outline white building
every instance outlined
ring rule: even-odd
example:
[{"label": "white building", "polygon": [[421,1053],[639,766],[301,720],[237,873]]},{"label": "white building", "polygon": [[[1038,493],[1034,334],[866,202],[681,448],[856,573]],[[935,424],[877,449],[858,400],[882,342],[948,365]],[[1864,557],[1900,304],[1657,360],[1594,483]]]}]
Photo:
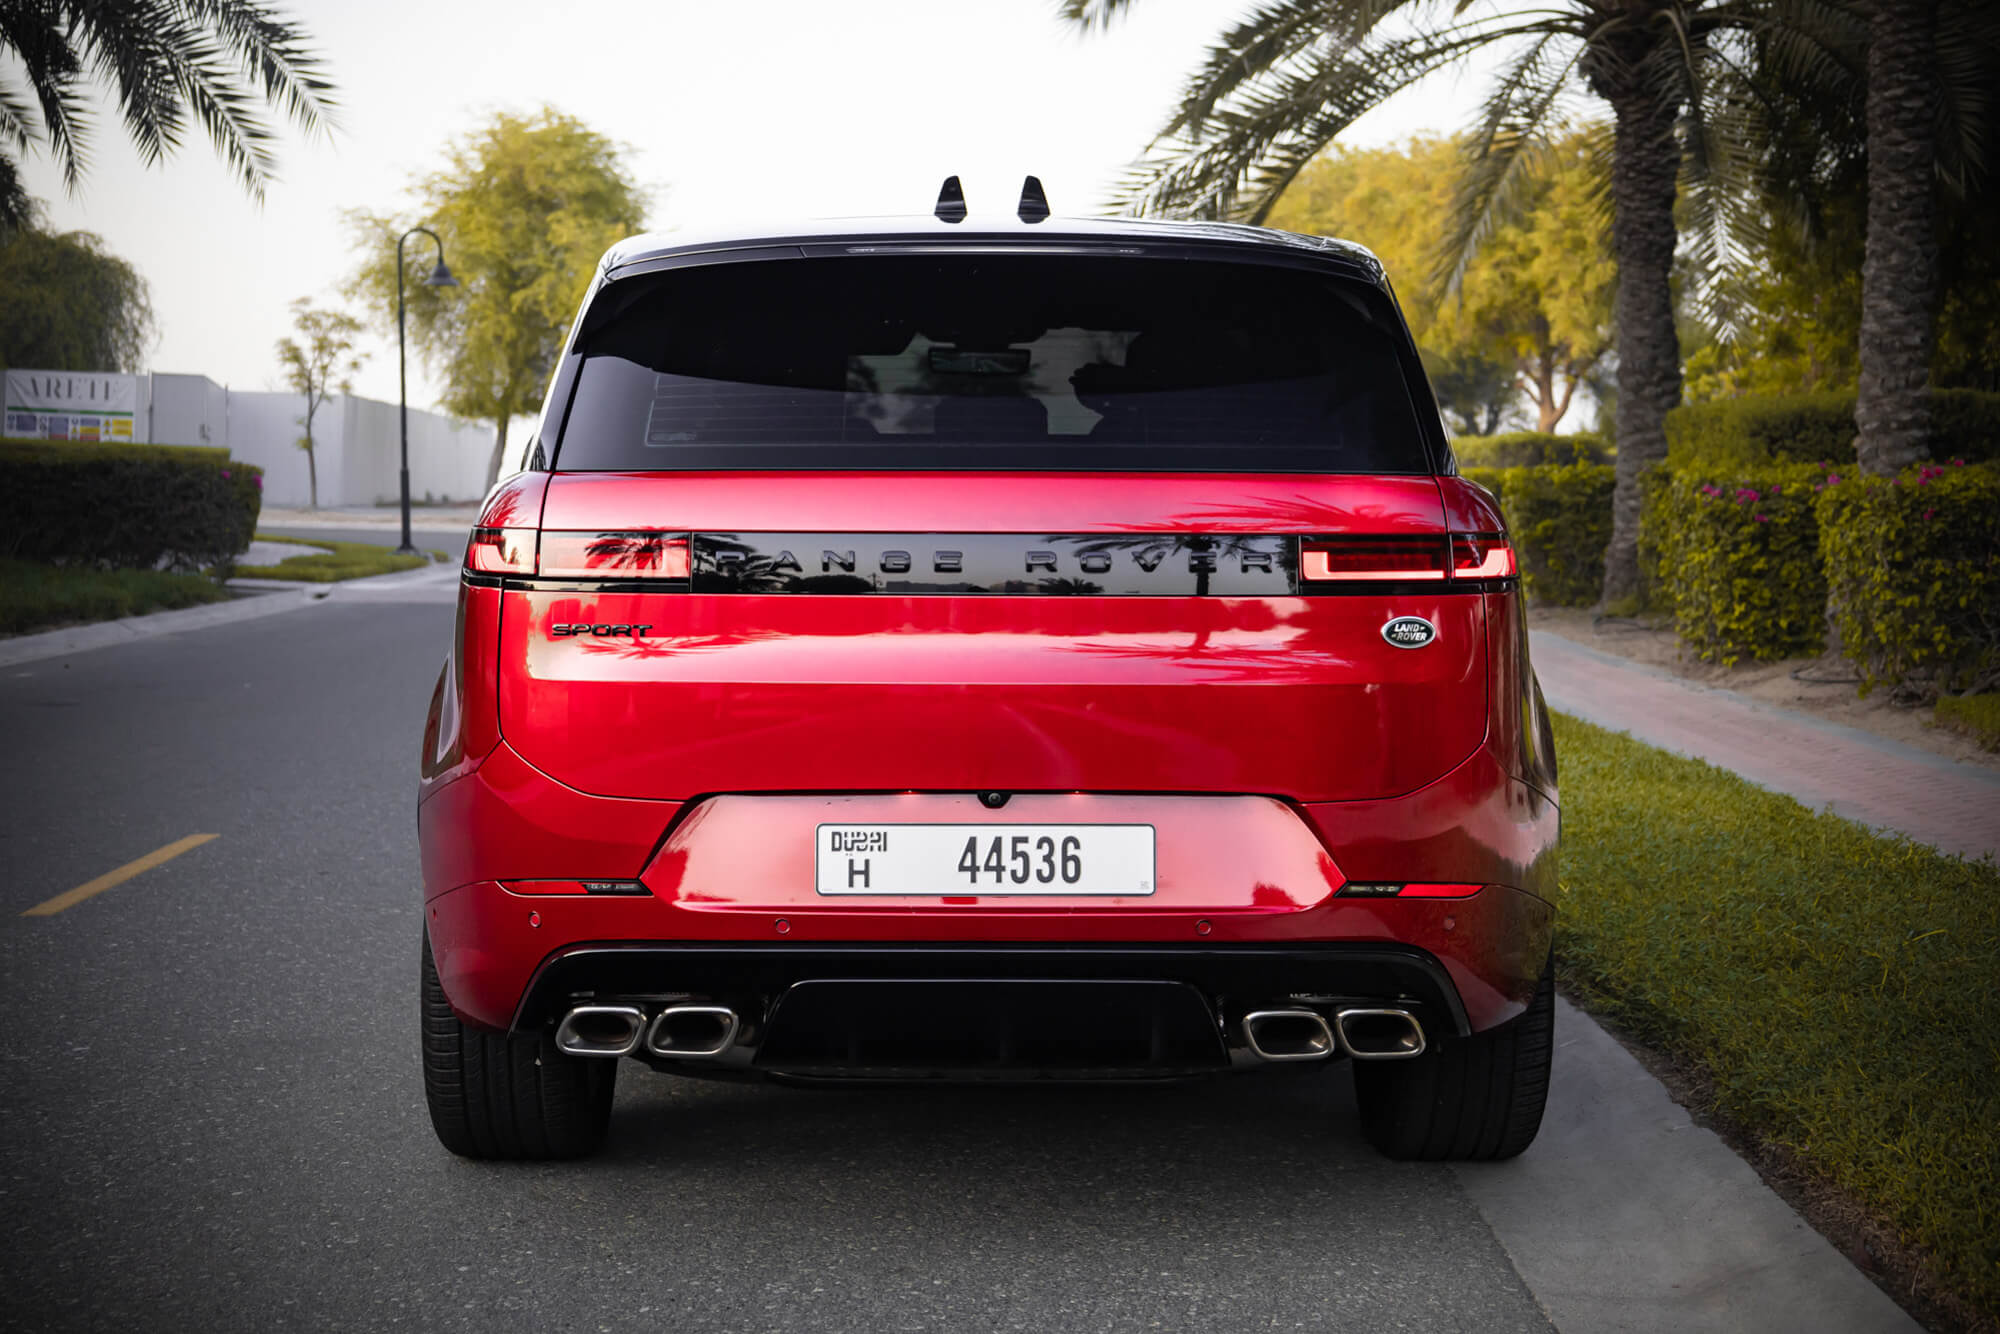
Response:
[{"label": "white building", "polygon": [[[10,370],[6,372],[7,405],[6,435],[118,440],[227,447],[232,456],[264,469],[264,503],[274,506],[305,506],[309,497],[308,461],[296,442],[303,434],[304,396],[296,393],[232,391],[196,374],[80,375]],[[400,499],[397,405],[348,395],[334,395],[324,402],[313,418],[319,504],[323,507],[390,504]],[[493,441],[492,427],[412,408],[408,417],[412,499],[463,502],[483,496]],[[129,412],[130,435],[122,426]]]}]

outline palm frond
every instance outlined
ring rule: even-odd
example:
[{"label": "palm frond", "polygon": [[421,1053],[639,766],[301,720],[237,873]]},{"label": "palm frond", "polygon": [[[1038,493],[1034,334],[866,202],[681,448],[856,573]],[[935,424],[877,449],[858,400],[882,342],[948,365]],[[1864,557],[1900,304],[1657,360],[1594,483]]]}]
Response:
[{"label": "palm frond", "polygon": [[1515,210],[1526,188],[1534,181],[1549,143],[1551,124],[1567,84],[1587,47],[1567,33],[1545,33],[1535,38],[1496,81],[1474,133],[1465,141],[1462,173],[1456,189],[1452,216],[1431,280],[1435,295],[1444,299],[1456,294],[1468,266],[1495,227]]},{"label": "palm frond", "polygon": [[180,0],[190,14],[213,29],[227,49],[241,62],[244,71],[267,100],[280,107],[300,130],[330,132],[336,125],[334,89],[318,57],[309,50],[303,30],[276,18],[269,9],[251,0]]},{"label": "palm frond", "polygon": [[1120,15],[1129,9],[1134,0],[1059,0],[1058,13],[1063,20],[1088,32],[1107,30]]},{"label": "palm frond", "polygon": [[196,29],[172,46],[175,84],[184,103],[251,197],[261,203],[264,187],[275,174],[274,132],[257,112],[258,98],[240,83],[219,43]]},{"label": "palm frond", "polygon": [[1216,107],[1235,94],[1247,83],[1317,47],[1333,51],[1361,42],[1381,19],[1416,0],[1279,0],[1254,11],[1210,48],[1201,67],[1189,78],[1179,108],[1159,137],[1199,136]]},{"label": "palm frond", "polygon": [[1524,22],[1498,23],[1485,18],[1395,37],[1374,36],[1342,51],[1316,50],[1314,60],[1271,68],[1246,83],[1210,116],[1201,135],[1162,135],[1129,173],[1116,198],[1125,212],[1187,217],[1262,219],[1300,169],[1355,120],[1400,90],[1494,42],[1566,30],[1564,11],[1539,11]]},{"label": "palm frond", "polygon": [[40,112],[40,135],[60,165],[67,188],[75,189],[87,164],[88,112],[78,88],[84,70],[69,43],[65,17],[54,5],[9,5],[0,12],[0,38],[20,61]]},{"label": "palm frond", "polygon": [[0,78],[0,141],[11,145],[16,151],[25,153],[31,149],[39,133],[39,124],[32,105],[6,80]]}]

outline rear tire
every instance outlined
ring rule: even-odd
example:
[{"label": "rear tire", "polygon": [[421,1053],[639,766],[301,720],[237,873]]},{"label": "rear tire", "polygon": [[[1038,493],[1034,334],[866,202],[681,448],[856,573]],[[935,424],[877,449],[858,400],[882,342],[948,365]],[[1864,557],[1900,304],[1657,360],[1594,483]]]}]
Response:
[{"label": "rear tire", "polygon": [[1468,1037],[1443,1039],[1421,1056],[1408,1060],[1354,1061],[1354,1082],[1364,1133],[1377,1150],[1392,1159],[1428,1161],[1495,1161],[1519,1155],[1534,1140],[1543,1116],[1551,1068],[1554,1008],[1553,967],[1550,961],[1525,1012],[1504,1025]]},{"label": "rear tire", "polygon": [[608,1127],[617,1066],[616,1059],[575,1057],[556,1049],[551,1031],[513,1036],[465,1024],[456,1016],[441,988],[426,931],[423,942],[421,970],[422,1064],[427,1105],[437,1137],[449,1151],[470,1158],[496,1160],[566,1159],[587,1156],[601,1147]]}]

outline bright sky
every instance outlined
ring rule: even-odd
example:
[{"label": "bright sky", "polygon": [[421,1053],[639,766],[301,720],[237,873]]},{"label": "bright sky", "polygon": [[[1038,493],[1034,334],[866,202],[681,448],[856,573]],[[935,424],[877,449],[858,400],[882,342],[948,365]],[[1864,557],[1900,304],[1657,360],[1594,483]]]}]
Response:
[{"label": "bright sky", "polygon": [[[287,133],[279,180],[260,209],[247,198],[198,132],[163,167],[143,168],[111,115],[99,114],[90,175],[78,196],[67,196],[51,163],[31,158],[25,176],[56,228],[96,231],[150,281],[159,329],[152,370],[202,373],[238,389],[282,388],[272,344],[289,331],[288,302],[302,295],[329,304],[356,260],[341,209],[398,207],[408,181],[435,164],[440,146],[499,109],[531,111],[546,101],[628,146],[635,174],[653,189],[652,229],[699,228],[728,219],[927,212],[944,175],[961,174],[973,209],[1008,206],[1026,173],[1041,175],[1056,213],[1094,213],[1160,123],[1207,44],[1248,7],[1239,0],[1145,0],[1109,33],[1082,37],[1055,19],[1055,0],[761,0],[754,4],[667,0],[324,0],[297,7],[340,87],[340,127],[330,144]],[[1485,84],[1477,70],[1423,84],[1358,124],[1348,141],[1369,146],[1466,123]],[[397,393],[393,323],[371,346],[357,391],[391,401]],[[434,403],[433,387],[412,360],[412,406]]]}]

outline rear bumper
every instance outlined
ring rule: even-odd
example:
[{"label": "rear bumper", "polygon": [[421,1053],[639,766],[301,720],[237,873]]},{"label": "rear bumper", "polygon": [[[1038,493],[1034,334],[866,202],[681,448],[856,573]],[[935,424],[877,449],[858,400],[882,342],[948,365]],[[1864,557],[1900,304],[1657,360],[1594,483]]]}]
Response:
[{"label": "rear bumper", "polygon": [[[721,994],[729,967],[742,966],[741,993],[759,968],[799,979],[836,961],[917,970],[929,978],[1027,977],[1117,965],[1124,976],[1184,980],[1212,997],[1243,993],[1241,972],[1318,961],[1296,987],[1272,974],[1265,993],[1317,992],[1427,1003],[1450,1015],[1452,1031],[1486,1030],[1525,1008],[1549,954],[1557,812],[1547,800],[1508,775],[1484,748],[1439,781],[1406,796],[1376,801],[1295,805],[1268,798],[1036,797],[1032,800],[1174,804],[1161,829],[1161,893],[1144,902],[820,901],[790,863],[810,854],[811,821],[795,829],[758,828],[753,803],[847,799],[724,797],[695,805],[587,796],[541,774],[502,743],[472,771],[434,790],[419,806],[428,927],[440,978],[453,1006],[466,1021],[496,1029],[543,1022],[555,1001],[580,991]],[[1462,899],[1345,899],[1336,891],[1349,880],[1480,882],[1488,888]],[[519,892],[533,881],[639,880],[648,892],[618,895]],[[1387,955],[1417,963],[1382,972]]]}]

